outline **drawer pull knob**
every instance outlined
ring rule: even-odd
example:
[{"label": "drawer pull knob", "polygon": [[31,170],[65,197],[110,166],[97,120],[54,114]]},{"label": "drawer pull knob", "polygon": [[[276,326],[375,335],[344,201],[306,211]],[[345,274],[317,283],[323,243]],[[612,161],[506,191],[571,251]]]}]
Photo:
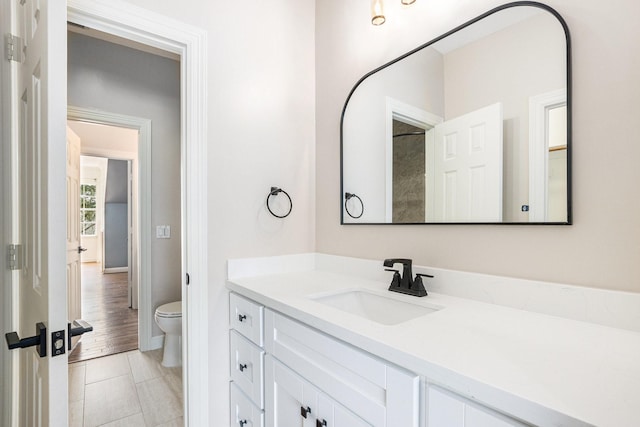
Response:
[{"label": "drawer pull knob", "polygon": [[239,369],[242,373],[246,368],[247,370],[247,364],[239,364]]},{"label": "drawer pull knob", "polygon": [[239,314],[238,317],[239,321],[242,322],[247,318],[247,316],[242,314]]},{"label": "drawer pull knob", "polygon": [[317,419],[316,422],[316,426],[319,427],[327,426],[327,421],[323,419],[322,421],[319,419]]},{"label": "drawer pull knob", "polygon": [[242,427],[249,422],[246,420],[240,420],[239,423],[240,427]]},{"label": "drawer pull knob", "polygon": [[301,407],[301,416],[306,419],[308,414],[311,413],[311,408],[309,407]]}]

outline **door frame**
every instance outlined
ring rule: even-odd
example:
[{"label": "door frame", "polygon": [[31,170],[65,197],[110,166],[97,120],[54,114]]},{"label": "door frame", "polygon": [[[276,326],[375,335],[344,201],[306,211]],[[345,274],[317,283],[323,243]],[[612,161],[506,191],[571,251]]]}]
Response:
[{"label": "door frame", "polygon": [[433,146],[433,135],[426,132],[444,121],[443,118],[434,114],[398,100],[391,97],[386,97],[385,130],[385,192],[386,196],[385,201],[385,223],[393,223],[393,120],[398,120],[425,130],[425,153],[428,153],[430,145]]},{"label": "door frame", "polygon": [[207,194],[207,35],[206,31],[125,2],[97,2],[90,0],[67,0],[67,18],[69,22],[78,24],[110,34],[177,54],[180,58],[181,77],[181,167],[182,253],[183,278],[188,272],[190,279],[190,285],[183,279],[182,284],[183,318],[183,362],[185,425],[209,425],[209,381],[208,358],[209,351],[208,330],[208,289],[207,198],[202,196]]},{"label": "door frame", "polygon": [[[146,351],[162,347],[162,336],[153,337],[153,317],[151,291],[151,254],[152,238],[151,201],[152,187],[151,183],[152,129],[152,123],[150,119],[136,117],[73,106],[67,106],[67,120],[133,129],[138,130],[137,159],[137,176],[135,177],[137,188],[137,215],[134,219],[134,244],[137,248],[133,263],[133,271],[136,276],[134,283],[137,283],[138,295],[138,344],[141,351]],[[84,155],[132,160],[129,156],[116,155],[112,150],[81,150],[81,154]]]},{"label": "door frame", "polygon": [[548,215],[548,157],[549,149],[547,135],[547,110],[567,104],[567,89],[559,89],[530,97],[529,102],[529,199],[529,222],[546,222]]}]

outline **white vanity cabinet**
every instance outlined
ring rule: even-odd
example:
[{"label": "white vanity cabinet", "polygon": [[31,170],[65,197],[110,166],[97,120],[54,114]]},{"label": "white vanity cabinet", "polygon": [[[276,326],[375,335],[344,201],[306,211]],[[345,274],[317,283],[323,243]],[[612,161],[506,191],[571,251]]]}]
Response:
[{"label": "white vanity cabinet", "polygon": [[[420,394],[419,390],[420,380],[417,375],[390,364],[345,343],[269,309],[265,309],[265,348],[270,358],[278,359],[268,363],[265,387],[267,426],[276,427],[290,425],[285,423],[276,423],[280,402],[278,398],[282,385],[277,376],[287,377],[282,373],[285,367],[295,373],[302,383],[320,391],[317,414],[322,427],[324,419],[329,427],[329,420],[334,426],[343,425],[387,427],[419,427]],[[273,406],[273,415],[269,412]]]},{"label": "white vanity cabinet", "polygon": [[270,389],[267,393],[267,408],[269,408],[266,427],[292,426],[315,427],[371,427],[371,425],[363,420],[319,390],[303,378],[274,358],[269,354],[266,358],[266,366],[265,377]]},{"label": "white vanity cabinet", "polygon": [[519,422],[485,407],[476,404],[462,397],[436,386],[430,384],[427,387],[427,427],[525,427],[526,425]]},{"label": "white vanity cabinet", "polygon": [[230,425],[242,427],[263,427],[264,423],[264,358],[265,352],[262,347],[264,332],[263,324],[264,312],[265,307],[231,292],[229,301],[230,305],[230,376],[231,380],[230,387]]},{"label": "white vanity cabinet", "polygon": [[230,298],[230,394],[231,406],[230,425],[242,427],[287,427],[291,426],[312,427],[526,427],[522,423],[430,383],[428,377],[422,390],[420,377],[324,333],[232,292]]}]

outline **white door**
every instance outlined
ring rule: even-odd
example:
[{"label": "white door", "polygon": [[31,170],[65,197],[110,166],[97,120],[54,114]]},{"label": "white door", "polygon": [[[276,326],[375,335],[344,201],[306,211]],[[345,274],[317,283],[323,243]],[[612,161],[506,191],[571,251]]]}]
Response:
[{"label": "white door", "polygon": [[[67,159],[66,167],[67,215],[67,225],[66,229],[67,241],[67,250],[66,254],[67,270],[68,319],[72,321],[81,318],[81,250],[80,191],[80,162],[81,140],[67,125],[66,131],[67,141],[66,151]],[[79,341],[80,337],[73,337],[73,347]]]},{"label": "white door", "polygon": [[[66,268],[66,187],[65,183],[66,97],[66,1],[2,0],[9,8],[12,18],[11,32],[22,39],[24,57],[16,66],[11,98],[2,100],[11,106],[11,151],[17,160],[12,163],[12,191],[4,200],[17,208],[11,219],[11,227],[18,231],[16,244],[22,245],[23,265],[19,273],[14,275],[14,288],[19,289],[19,297],[11,310],[18,315],[15,332],[22,338],[33,336],[38,322],[42,322],[46,328],[46,354],[41,358],[33,347],[12,350],[19,353],[18,362],[14,368],[19,370],[18,380],[13,387],[18,409],[14,418],[19,426],[67,426],[68,409],[67,353],[53,357],[52,334],[58,332],[66,334],[67,323]],[[61,349],[65,348],[67,342],[62,342]]]},{"label": "white door", "polygon": [[444,122],[435,126],[435,134],[433,167],[429,168],[427,181],[433,181],[433,193],[428,195],[426,203],[433,205],[433,221],[474,222],[500,222],[502,218],[502,188],[503,152],[502,107],[500,102]]}]

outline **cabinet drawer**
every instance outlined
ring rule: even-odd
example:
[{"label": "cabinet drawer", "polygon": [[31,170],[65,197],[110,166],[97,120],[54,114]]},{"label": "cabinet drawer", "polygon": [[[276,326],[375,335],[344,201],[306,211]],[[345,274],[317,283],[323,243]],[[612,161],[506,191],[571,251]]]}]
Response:
[{"label": "cabinet drawer", "polygon": [[264,415],[263,411],[256,407],[246,395],[233,383],[231,383],[230,390],[230,426],[247,427],[264,427]]},{"label": "cabinet drawer", "polygon": [[262,409],[264,408],[264,386],[263,382],[264,360],[264,351],[235,331],[233,329],[230,333],[230,371],[232,380],[245,394],[251,398],[256,405]]},{"label": "cabinet drawer", "polygon": [[264,307],[252,301],[238,295],[234,293],[230,293],[230,308],[229,312],[230,318],[230,327],[236,330],[260,347],[263,347],[263,315]]},{"label": "cabinet drawer", "polygon": [[419,376],[389,364],[363,351],[271,310],[267,309],[265,313],[265,347],[266,351],[322,391],[343,405],[371,425],[393,427],[397,426],[410,427],[419,426]]}]

